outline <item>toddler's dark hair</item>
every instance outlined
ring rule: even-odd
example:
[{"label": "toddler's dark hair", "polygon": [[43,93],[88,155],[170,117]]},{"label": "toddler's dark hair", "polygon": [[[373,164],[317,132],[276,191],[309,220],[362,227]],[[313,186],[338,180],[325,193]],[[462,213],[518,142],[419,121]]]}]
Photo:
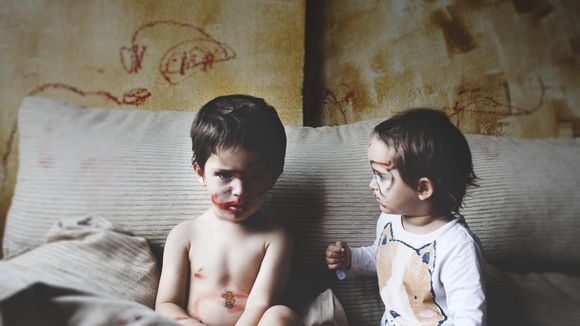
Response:
[{"label": "toddler's dark hair", "polygon": [[218,150],[240,147],[248,151],[256,153],[263,157],[272,169],[272,174],[275,181],[282,174],[286,150],[286,136],[284,127],[275,109],[266,103],[263,99],[247,95],[228,95],[214,98],[203,106],[197,114],[192,124],[190,135],[192,140],[193,160],[203,169],[210,155],[215,154]]},{"label": "toddler's dark hair", "polygon": [[375,127],[372,133],[395,150],[395,157],[394,162],[402,177],[404,182],[415,189],[420,178],[427,177],[433,182],[434,186],[433,202],[435,207],[435,213],[445,215],[458,215],[468,187],[476,187],[477,178],[474,172],[471,152],[466,139],[462,132],[452,123],[444,112],[428,108],[417,108],[404,111],[382,122]]}]

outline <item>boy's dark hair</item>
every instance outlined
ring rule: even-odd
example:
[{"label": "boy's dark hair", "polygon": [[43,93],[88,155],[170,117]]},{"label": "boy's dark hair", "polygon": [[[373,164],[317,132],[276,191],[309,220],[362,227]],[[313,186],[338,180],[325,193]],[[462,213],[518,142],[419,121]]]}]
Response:
[{"label": "boy's dark hair", "polygon": [[263,157],[271,168],[274,181],[280,176],[283,170],[286,148],[286,136],[284,127],[275,109],[266,103],[263,99],[246,95],[228,95],[214,98],[203,106],[197,114],[192,124],[190,135],[192,140],[193,160],[203,169],[207,160],[211,154],[215,154],[220,149],[234,148],[239,146],[248,151],[256,153]]},{"label": "boy's dark hair", "polygon": [[472,156],[466,139],[462,132],[452,123],[444,112],[438,110],[426,108],[418,108],[404,111],[384,121],[376,126],[372,133],[395,150],[395,157],[394,162],[404,182],[415,189],[419,180],[423,177],[429,178],[434,184],[433,202],[436,214],[451,215],[460,215],[459,210],[462,206],[464,197],[468,187],[476,187],[476,176],[473,170]]}]

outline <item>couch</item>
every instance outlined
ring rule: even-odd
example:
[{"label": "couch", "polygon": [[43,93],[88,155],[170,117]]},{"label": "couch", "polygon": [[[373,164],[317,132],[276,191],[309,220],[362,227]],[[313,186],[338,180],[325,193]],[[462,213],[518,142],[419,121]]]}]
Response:
[{"label": "couch", "polygon": [[[204,189],[195,179],[190,166],[191,150],[188,128],[196,113],[134,109],[86,108],[62,101],[39,97],[26,97],[18,115],[19,167],[15,192],[7,219],[3,243],[4,257],[0,264],[0,312],[17,311],[18,304],[4,304],[27,288],[27,302],[40,309],[42,296],[48,296],[53,303],[71,302],[55,298],[64,293],[69,298],[84,294],[89,303],[81,305],[86,313],[94,305],[121,301],[136,304],[150,310],[154,302],[164,241],[171,228],[179,222],[198,216],[211,205]],[[473,232],[480,238],[487,261],[486,269],[489,325],[577,325],[580,317],[580,217],[580,139],[548,139],[538,140],[466,134],[473,153],[475,170],[480,184],[466,199],[463,213]],[[358,277],[341,281],[325,268],[323,253],[329,243],[341,239],[353,246],[368,245],[373,240],[378,208],[367,187],[371,177],[366,156],[369,133],[378,120],[368,120],[342,126],[313,128],[287,126],[288,146],[284,172],[271,192],[263,211],[288,227],[294,237],[295,247],[292,270],[284,301],[300,312],[306,312],[320,293],[332,293],[322,318],[336,322],[344,311],[350,325],[378,325],[383,309],[374,277]],[[113,317],[126,322],[134,320],[159,322],[153,312],[131,317],[125,314],[135,307],[131,305]]]}]

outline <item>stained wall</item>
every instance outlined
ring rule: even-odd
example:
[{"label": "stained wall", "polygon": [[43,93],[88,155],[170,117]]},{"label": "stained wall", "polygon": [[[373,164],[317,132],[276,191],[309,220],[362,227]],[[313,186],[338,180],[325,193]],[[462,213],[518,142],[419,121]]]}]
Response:
[{"label": "stained wall", "polygon": [[17,110],[24,96],[35,95],[59,98],[87,106],[124,108],[132,110],[147,109],[168,109],[186,111],[197,111],[199,107],[215,96],[232,93],[245,93],[264,98],[278,110],[284,123],[294,125],[302,125],[302,89],[304,53],[303,43],[304,37],[305,1],[246,0],[242,1],[209,0],[191,1],[172,0],[168,1],[142,0],[105,1],[39,0],[35,1],[0,1],[0,160],[0,230],[1,234],[15,183],[17,164]]},{"label": "stained wall", "polygon": [[382,118],[409,107],[427,106],[443,109],[464,132],[478,134],[516,136],[534,138],[579,136],[580,132],[580,18],[580,3],[576,1],[522,0],[471,1],[459,0],[391,1],[369,0],[320,1],[310,14],[321,18],[311,25],[316,34],[307,45],[312,60],[318,61],[321,68],[313,67],[312,77],[319,81],[304,103],[317,113],[309,115],[307,123],[313,125],[337,125],[369,118]]}]

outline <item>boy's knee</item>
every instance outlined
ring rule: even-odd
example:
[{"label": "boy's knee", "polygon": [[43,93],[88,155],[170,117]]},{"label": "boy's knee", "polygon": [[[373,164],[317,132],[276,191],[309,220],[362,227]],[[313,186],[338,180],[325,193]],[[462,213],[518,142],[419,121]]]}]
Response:
[{"label": "boy's knee", "polygon": [[303,325],[299,317],[293,310],[288,307],[281,305],[277,305],[269,308],[264,314],[260,320],[259,325]]}]

